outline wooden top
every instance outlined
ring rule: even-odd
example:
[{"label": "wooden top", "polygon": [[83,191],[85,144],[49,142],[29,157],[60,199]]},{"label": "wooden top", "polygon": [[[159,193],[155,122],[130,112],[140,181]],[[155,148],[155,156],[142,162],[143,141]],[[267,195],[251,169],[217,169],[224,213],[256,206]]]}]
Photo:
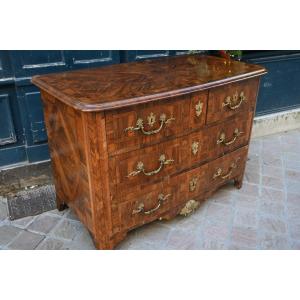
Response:
[{"label": "wooden top", "polygon": [[266,72],[265,68],[257,65],[234,61],[230,61],[217,57],[197,55],[183,55],[185,56],[170,57],[131,63],[127,63],[95,68],[52,74],[32,77],[32,82],[41,89],[56,97],[65,103],[77,109],[84,111],[100,111],[118,108],[163,99],[172,96],[176,96],[202,90],[240,80],[262,75]]}]

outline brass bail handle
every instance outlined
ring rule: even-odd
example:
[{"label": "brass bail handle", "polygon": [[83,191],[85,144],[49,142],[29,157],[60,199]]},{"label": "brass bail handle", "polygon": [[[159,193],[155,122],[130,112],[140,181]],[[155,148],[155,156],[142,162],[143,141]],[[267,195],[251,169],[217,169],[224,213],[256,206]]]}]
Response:
[{"label": "brass bail handle", "polygon": [[159,163],[160,163],[159,167],[155,170],[147,172],[144,167],[144,163],[140,161],[140,162],[137,163],[137,166],[135,171],[133,171],[126,176],[128,177],[135,176],[139,174],[139,173],[143,173],[146,176],[151,176],[156,174],[160,172],[164,166],[170,164],[174,162],[174,160],[173,159],[169,159],[167,160],[165,155],[163,153],[159,158]]},{"label": "brass bail handle", "polygon": [[233,170],[237,168],[237,162],[239,159],[235,162],[234,162],[231,164],[229,169],[227,173],[223,175],[223,170],[220,168],[218,168],[216,172],[213,176],[213,179],[215,179],[219,177],[222,179],[227,179],[232,175],[233,171]]},{"label": "brass bail handle", "polygon": [[234,130],[233,139],[229,141],[226,141],[226,136],[224,132],[220,134],[220,136],[218,140],[217,141],[217,145],[222,144],[227,146],[233,144],[242,133],[243,135],[243,132],[239,131],[239,129],[237,128]]},{"label": "brass bail handle", "polygon": [[[170,122],[175,120],[176,119],[172,117],[168,119],[167,118],[165,113],[161,114],[159,119],[160,121],[160,126],[156,129],[146,131],[144,127],[144,122],[142,118],[138,118],[136,123],[136,127],[130,126],[132,127],[129,127],[124,130],[125,132],[130,131],[139,131],[139,130],[145,135],[152,135],[160,132],[166,124],[170,123]],[[151,128],[155,123],[156,121],[156,117],[155,114],[151,113],[147,118],[148,120],[148,124]]]},{"label": "brass bail handle", "polygon": [[[246,99],[245,95],[243,91],[242,90],[240,94],[239,97],[237,92],[231,97],[232,96],[227,96],[225,99],[225,100],[222,105],[223,107],[227,107],[232,110],[234,110],[240,107],[243,102],[247,100]],[[239,98],[239,102],[238,100]]]},{"label": "brass bail handle", "polygon": [[133,210],[132,213],[132,215],[142,213],[145,215],[147,215],[151,214],[156,211],[161,207],[163,203],[167,198],[171,196],[171,194],[169,194],[165,195],[161,193],[158,197],[158,204],[153,208],[147,211],[144,210],[144,203],[139,204],[138,208]]}]

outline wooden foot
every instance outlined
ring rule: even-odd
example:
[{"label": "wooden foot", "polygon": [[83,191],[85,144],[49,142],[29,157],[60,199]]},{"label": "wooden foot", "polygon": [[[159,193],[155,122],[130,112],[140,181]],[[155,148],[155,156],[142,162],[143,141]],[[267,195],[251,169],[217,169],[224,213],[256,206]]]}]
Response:
[{"label": "wooden foot", "polygon": [[57,205],[57,209],[60,211],[62,211],[68,208],[67,204],[63,203],[58,203]]},{"label": "wooden foot", "polygon": [[235,179],[234,181],[234,185],[237,189],[241,189],[243,181],[242,179]]},{"label": "wooden foot", "polygon": [[68,208],[67,204],[66,204],[62,201],[56,196],[56,206],[59,211],[62,211]]},{"label": "wooden foot", "polygon": [[56,195],[56,206],[58,210],[58,211],[62,211],[68,208],[68,206],[65,202],[64,204],[64,201],[59,198],[57,194]]},{"label": "wooden foot", "polygon": [[95,246],[98,250],[112,250],[122,241],[126,238],[127,234],[127,232],[122,232],[115,234],[113,237],[109,238],[108,238],[104,240],[102,235],[102,239],[98,239],[95,237],[93,237],[93,241]]}]

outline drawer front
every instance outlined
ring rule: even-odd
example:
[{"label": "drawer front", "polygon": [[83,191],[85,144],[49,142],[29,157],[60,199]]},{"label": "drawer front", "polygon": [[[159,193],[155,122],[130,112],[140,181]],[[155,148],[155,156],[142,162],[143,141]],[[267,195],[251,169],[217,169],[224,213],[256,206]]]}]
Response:
[{"label": "drawer front", "polygon": [[152,146],[111,157],[109,160],[111,183],[111,188],[113,197],[113,201],[117,197],[124,193],[137,193],[148,185],[155,183],[161,180],[165,177],[173,174],[181,170],[184,165],[184,161],[188,161],[187,152],[188,138],[180,138]]},{"label": "drawer front", "polygon": [[213,89],[209,91],[209,95],[207,113],[207,118],[206,123],[209,124],[223,120],[234,115],[243,111],[254,111],[256,102],[256,98],[258,89],[259,80],[260,79],[257,78],[248,80],[223,86]]},{"label": "drawer front", "polygon": [[139,105],[129,109],[121,110],[114,112],[110,112],[106,114],[106,123],[108,150],[110,155],[126,152],[159,142],[171,137],[175,137],[189,128],[189,118],[190,96],[185,96],[157,103],[151,103],[143,105]]},{"label": "drawer front", "polygon": [[146,186],[137,193],[123,193],[118,200],[118,201],[112,204],[112,217],[114,230],[117,231],[124,229],[133,228],[155,220],[162,216],[173,208],[177,207],[191,199],[197,199],[200,195],[204,196],[207,185],[207,171],[208,165],[206,164],[191,171],[169,178],[165,178],[163,182]]},{"label": "drawer front", "polygon": [[207,177],[209,190],[222,185],[229,180],[234,179],[238,176],[242,174],[244,170],[247,158],[248,146],[239,149],[216,160],[209,163]]},{"label": "drawer front", "polygon": [[208,144],[210,159],[214,159],[237,149],[248,144],[253,120],[253,113],[251,112],[240,114],[234,118],[222,123],[215,126],[210,127],[208,134],[209,136],[209,146]]},{"label": "drawer front", "polygon": [[176,205],[177,200],[176,187],[171,185],[159,183],[157,184],[149,185],[133,196],[125,193],[121,196],[119,203],[112,203],[112,221],[115,232],[124,229],[132,228],[152,221],[158,219],[161,215],[169,210]]},{"label": "drawer front", "polygon": [[132,194],[138,193],[148,185],[159,181],[167,177],[198,164],[209,160],[211,156],[211,152],[209,136],[210,134],[208,130],[201,130],[198,132],[190,135],[152,146],[115,156],[109,159],[112,197],[113,202],[120,197],[124,192]]}]

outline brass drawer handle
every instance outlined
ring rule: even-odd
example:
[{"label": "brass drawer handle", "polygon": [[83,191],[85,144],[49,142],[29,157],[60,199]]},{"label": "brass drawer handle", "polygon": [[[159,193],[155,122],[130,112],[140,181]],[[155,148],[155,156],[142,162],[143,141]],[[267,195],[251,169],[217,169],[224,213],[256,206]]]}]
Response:
[{"label": "brass drawer handle", "polygon": [[230,177],[231,176],[234,169],[237,168],[237,163],[235,162],[233,162],[230,167],[228,173],[224,175],[222,175],[223,170],[220,168],[218,168],[216,172],[213,176],[213,179],[215,179],[219,177],[222,179],[226,179]]},{"label": "brass drawer handle", "polygon": [[[152,135],[158,133],[162,130],[163,126],[175,120],[176,119],[172,117],[168,119],[166,119],[166,114],[161,114],[160,117],[160,124],[159,128],[153,130],[147,131],[145,130],[144,126],[144,122],[142,118],[138,118],[137,122],[136,123],[136,127],[129,127],[124,130],[125,132],[130,131],[137,131],[141,130],[141,132],[145,135]],[[148,124],[151,128],[156,122],[156,115],[151,112],[149,116],[147,118],[148,120]]]},{"label": "brass drawer handle", "polygon": [[232,140],[226,142],[226,136],[224,132],[220,134],[220,136],[218,140],[217,139],[217,144],[222,144],[227,146],[233,144],[241,134],[242,134],[244,133],[238,130],[240,129],[236,128],[234,131],[234,136]]},{"label": "brass drawer handle", "polygon": [[142,172],[143,174],[147,176],[151,176],[156,174],[160,172],[164,165],[167,165],[173,163],[174,161],[175,160],[171,159],[166,160],[166,158],[164,154],[162,154],[159,158],[160,166],[155,170],[149,172],[145,171],[144,167],[144,163],[140,161],[140,162],[137,163],[137,167],[136,170],[128,174],[127,177],[134,176],[135,176]]},{"label": "brass drawer handle", "polygon": [[158,198],[158,202],[157,206],[152,209],[151,209],[147,211],[144,210],[144,203],[139,204],[138,208],[133,210],[132,213],[132,215],[142,213],[146,215],[152,214],[154,212],[158,210],[166,199],[171,196],[171,194],[167,194],[165,197],[163,194],[159,194]]},{"label": "brass drawer handle", "polygon": [[[242,91],[239,96],[237,92],[232,96],[234,97],[228,96],[226,97],[224,102],[222,106],[224,107],[228,107],[229,109],[234,110],[240,107],[242,103],[243,102],[247,99],[246,98],[243,91]],[[239,101],[238,103],[238,99],[239,97]]]}]

